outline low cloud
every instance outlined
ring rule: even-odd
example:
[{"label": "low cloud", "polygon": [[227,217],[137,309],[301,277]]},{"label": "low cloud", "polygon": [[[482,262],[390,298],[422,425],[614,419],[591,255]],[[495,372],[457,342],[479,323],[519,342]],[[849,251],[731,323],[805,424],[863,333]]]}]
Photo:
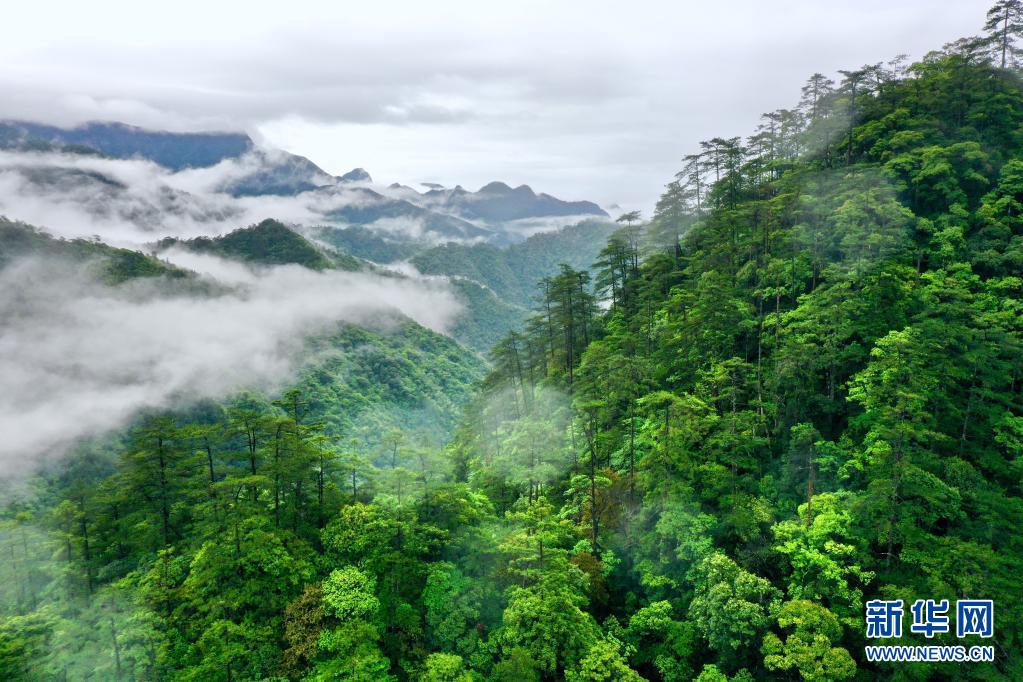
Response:
[{"label": "low cloud", "polygon": [[[226,159],[211,167],[171,171],[143,159],[112,159],[79,154],[0,151],[0,215],[45,228],[49,233],[68,238],[99,236],[104,241],[121,246],[138,247],[168,235],[183,238],[218,235],[271,217],[293,225],[348,225],[339,215],[345,209],[363,209],[389,202],[422,198],[413,192],[336,181],[327,174],[310,171],[308,180],[318,188],[291,195],[260,194],[253,196],[234,196],[228,192],[233,185],[284,167],[294,158],[276,150],[259,149],[238,158]],[[461,239],[456,235],[434,233],[419,216],[395,216],[372,221],[364,226],[386,237],[438,242]]]},{"label": "low cloud", "polygon": [[579,215],[553,216],[530,218],[526,218],[507,222],[502,225],[502,230],[507,234],[522,239],[538,234],[556,231],[568,226],[576,225],[582,222],[603,219],[603,217],[590,214],[581,214]]},{"label": "low cloud", "polygon": [[33,258],[21,260],[0,271],[0,318],[6,322],[0,329],[0,430],[7,435],[0,444],[0,479],[30,473],[43,462],[57,458],[77,441],[122,427],[141,410],[166,408],[204,398],[222,398],[245,388],[271,390],[284,384],[301,363],[306,338],[330,331],[341,321],[379,328],[400,313],[431,329],[444,332],[460,312],[460,305],[443,281],[402,279],[369,273],[315,272],[294,265],[256,270],[215,258],[177,252],[167,256],[228,284],[226,292],[212,295],[168,291],[167,282],[159,279],[135,281],[116,287],[103,286],[91,276],[89,267]]}]

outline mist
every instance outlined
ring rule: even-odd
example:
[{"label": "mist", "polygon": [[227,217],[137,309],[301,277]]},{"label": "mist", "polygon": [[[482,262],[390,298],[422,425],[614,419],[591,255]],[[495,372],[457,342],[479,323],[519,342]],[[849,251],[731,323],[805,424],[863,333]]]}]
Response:
[{"label": "mist", "polygon": [[0,271],[0,379],[0,428],[6,435],[0,445],[0,478],[29,474],[41,464],[59,457],[78,441],[122,427],[143,410],[170,408],[205,398],[218,399],[244,389],[272,391],[281,387],[301,365],[306,338],[327,332],[346,322],[385,330],[398,313],[436,331],[444,333],[460,313],[460,305],[444,281],[403,279],[370,273],[317,272],[293,265],[256,270],[212,257],[173,252],[167,256],[225,284],[222,293],[207,295],[175,290],[162,278],[132,281],[113,288],[97,282],[90,266],[35,258],[22,259]]},{"label": "mist", "polygon": [[[236,159],[227,159],[211,167],[170,171],[150,161],[139,159],[118,159],[54,152],[20,152],[0,151],[0,215],[41,227],[60,237],[75,238],[98,236],[109,244],[133,248],[152,243],[165,236],[184,238],[219,235],[271,217],[292,225],[348,225],[331,214],[343,208],[364,208],[392,200],[408,198],[402,190],[352,183],[339,184],[331,175],[313,174],[310,178],[323,186],[291,195],[234,196],[228,191],[235,184],[271,167],[282,152],[259,149]],[[393,217],[370,222],[364,227],[385,236],[427,241],[440,241],[441,236],[427,231],[420,218]],[[444,241],[459,240],[456,235],[444,234]]]}]

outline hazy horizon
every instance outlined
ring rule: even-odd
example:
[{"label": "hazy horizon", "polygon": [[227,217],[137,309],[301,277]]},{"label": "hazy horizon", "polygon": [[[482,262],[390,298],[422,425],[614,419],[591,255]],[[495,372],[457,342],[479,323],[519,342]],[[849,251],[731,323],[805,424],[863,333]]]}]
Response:
[{"label": "hazy horizon", "polygon": [[306,156],[333,175],[363,166],[382,184],[434,182],[476,188],[492,180],[523,184],[568,200],[583,199],[650,211],[664,183],[701,138],[752,134],[762,112],[794,106],[806,76],[888,60],[906,51],[913,60],[949,41],[979,32],[986,2],[912,2],[896,5],[880,2],[790,2],[658,7],[624,13],[611,3],[522,4],[485,9],[469,4],[363,6],[353,10],[310,3],[234,8],[187,2],[156,19],[122,1],[61,8],[14,6],[0,54],[7,65],[0,78],[7,96],[0,104],[0,116],[68,126],[92,120],[117,121],[152,129],[245,131],[260,143]]}]

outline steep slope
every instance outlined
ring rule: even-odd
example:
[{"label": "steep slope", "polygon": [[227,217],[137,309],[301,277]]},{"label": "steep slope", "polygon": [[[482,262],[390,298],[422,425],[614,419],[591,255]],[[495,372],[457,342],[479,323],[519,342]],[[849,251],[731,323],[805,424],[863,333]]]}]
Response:
[{"label": "steep slope", "polygon": [[485,362],[449,337],[435,333],[405,319],[380,319],[370,326],[343,325],[335,332],[311,340],[307,351],[314,362],[302,369],[294,385],[309,403],[309,418],[324,424],[325,431],[339,445],[357,435],[365,448],[380,446],[389,430],[402,430],[408,438],[439,447],[449,440],[475,385],[485,373]]},{"label": "steep slope", "polygon": [[[532,595],[546,598],[548,581],[567,580],[569,563],[603,578],[576,592],[592,601],[575,619],[577,634],[613,615],[623,641],[636,648],[619,659],[647,679],[813,679],[891,679],[902,679],[909,669],[869,661],[864,644],[972,644],[968,637],[933,639],[910,629],[910,605],[930,599],[989,599],[1012,612],[989,630],[992,660],[984,664],[928,663],[911,673],[927,680],[1016,680],[1023,670],[1019,592],[1023,407],[1018,368],[1023,365],[1023,136],[1023,91],[1018,72],[989,64],[981,42],[965,39],[934,52],[905,72],[877,67],[847,71],[837,88],[818,73],[807,84],[802,108],[769,114],[781,124],[744,145],[740,138],[705,140],[662,197],[650,233],[671,237],[644,260],[626,240],[609,243],[600,276],[608,312],[598,314],[578,272],[567,272],[552,281],[529,326],[499,343],[483,397],[470,409],[459,439],[471,479],[529,535],[571,516],[575,533],[563,537],[563,566],[539,572]],[[902,638],[887,638],[864,622],[864,605],[876,600],[907,611]],[[540,432],[550,435],[547,453],[568,452],[560,470],[540,466],[520,435]],[[520,627],[521,590],[510,589],[501,627]],[[535,641],[533,652],[580,645],[574,633]]]},{"label": "steep slope", "polygon": [[336,178],[340,181],[352,183],[372,183],[372,178],[366,170],[362,168],[356,168]]},{"label": "steep slope", "polygon": [[494,291],[474,281],[452,276],[450,283],[459,301],[464,305],[466,312],[460,316],[452,332],[454,337],[482,354],[487,354],[499,340],[512,330],[522,325],[527,317],[528,311],[525,307],[511,303],[496,295]]},{"label": "steep slope", "polygon": [[251,152],[241,159],[241,163],[248,171],[238,177],[233,177],[218,189],[236,197],[269,196],[292,196],[326,186],[332,186],[339,180],[328,174],[307,158],[277,150],[267,150],[259,149]]}]

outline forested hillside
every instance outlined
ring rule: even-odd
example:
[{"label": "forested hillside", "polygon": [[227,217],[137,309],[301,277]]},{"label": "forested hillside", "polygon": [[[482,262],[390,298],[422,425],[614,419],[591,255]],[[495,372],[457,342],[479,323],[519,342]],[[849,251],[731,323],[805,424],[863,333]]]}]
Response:
[{"label": "forested hillside", "polygon": [[[546,294],[530,325],[495,348],[495,370],[458,443],[472,480],[526,535],[508,566],[523,578],[509,589],[500,629],[506,653],[523,646],[542,677],[637,679],[624,665],[648,679],[1012,679],[1022,676],[1018,564],[1023,550],[1021,347],[1021,233],[1023,92],[1015,72],[990,65],[983,42],[968,38],[906,68],[899,61],[844,72],[840,84],[815,73],[797,108],[767,114],[755,136],[704,141],[669,185],[646,232],[623,230],[606,247],[592,297],[584,274],[570,270],[544,283]],[[995,664],[866,664],[863,610],[866,599],[954,599],[991,598],[996,603]],[[931,640],[907,632],[900,643],[955,643],[952,634]],[[536,445],[533,433],[557,434],[556,447]],[[595,297],[609,301],[609,313],[594,313]]]},{"label": "forested hillside", "polygon": [[[199,254],[216,256],[258,267],[284,265],[298,265],[316,271],[334,270],[357,271],[369,271],[374,269],[374,265],[328,244],[322,248],[294,230],[273,219],[267,219],[255,225],[237,229],[219,237],[201,237],[185,240],[166,238],[155,244],[158,252],[166,254],[169,249],[180,249]],[[527,315],[523,306],[506,302],[482,284],[462,278],[453,278],[449,284],[464,308],[450,332],[456,339],[482,354],[507,332],[521,324]],[[122,258],[143,256],[135,252],[120,250]],[[152,263],[163,263],[149,258]],[[396,272],[389,276],[400,277]]]},{"label": "forested hillside", "polygon": [[[527,322],[493,346],[490,372],[456,421],[457,393],[482,372],[457,344],[417,327],[371,340],[351,328],[329,342],[353,371],[310,366],[292,391],[148,416],[120,437],[83,446],[63,469],[38,477],[0,519],[0,678],[16,680],[350,680],[495,681],[1022,680],[1023,388],[1023,89],[1014,62],[1013,27],[998,14],[998,4],[986,39],[963,39],[908,65],[902,59],[841,72],[838,82],[814,73],[792,109],[770,112],[753,135],[696,142],[646,225],[627,219],[597,252],[595,274],[567,263],[538,282]],[[993,638],[925,637],[906,628],[900,644],[991,644],[994,663],[870,663],[864,656],[867,599],[993,599]],[[389,420],[362,419],[364,403],[415,401],[426,391],[436,399]]]},{"label": "forested hillside", "polygon": [[523,241],[502,247],[486,244],[448,243],[419,252],[409,259],[424,274],[450,275],[464,277],[485,285],[492,290],[503,300],[518,306],[530,306],[536,292],[536,283],[545,277],[555,274],[562,263],[581,270],[589,270],[596,259],[604,242],[614,230],[614,223],[602,221],[586,221],[554,231],[536,234]]},{"label": "forested hillside", "polygon": [[486,352],[503,336],[523,323],[536,295],[536,283],[546,277],[556,274],[561,264],[589,271],[597,259],[605,241],[616,228],[611,221],[588,220],[555,230],[543,232],[511,244],[469,243],[450,242],[428,247],[412,241],[396,241],[363,227],[333,228],[316,228],[311,233],[316,238],[353,256],[384,264],[407,260],[422,274],[448,277],[469,312],[460,319],[453,335],[473,348]]},{"label": "forested hillside", "polygon": [[256,225],[238,229],[219,237],[199,237],[187,240],[167,238],[159,242],[160,249],[178,247],[199,253],[214,255],[260,265],[296,264],[315,270],[338,268],[349,270],[359,270],[363,265],[358,259],[339,251],[327,253],[278,221],[267,219]]},{"label": "forested hillside", "polygon": [[149,277],[164,276],[174,279],[188,279],[191,273],[159,260],[147,257],[140,252],[112,247],[101,242],[81,239],[71,240],[56,240],[49,235],[31,226],[0,217],[0,268],[8,265],[17,259],[26,257],[55,258],[94,266],[102,280],[110,284],[116,284],[138,277]]},{"label": "forested hillside", "polygon": [[588,220],[533,235],[524,240],[509,244],[449,242],[427,247],[414,242],[393,240],[363,227],[321,228],[312,232],[316,237],[357,257],[384,264],[408,259],[423,274],[454,276],[470,279],[486,286],[507,303],[524,307],[530,306],[535,295],[536,283],[543,278],[555,274],[560,264],[565,263],[577,269],[591,269],[605,241],[616,228],[610,221]]}]

